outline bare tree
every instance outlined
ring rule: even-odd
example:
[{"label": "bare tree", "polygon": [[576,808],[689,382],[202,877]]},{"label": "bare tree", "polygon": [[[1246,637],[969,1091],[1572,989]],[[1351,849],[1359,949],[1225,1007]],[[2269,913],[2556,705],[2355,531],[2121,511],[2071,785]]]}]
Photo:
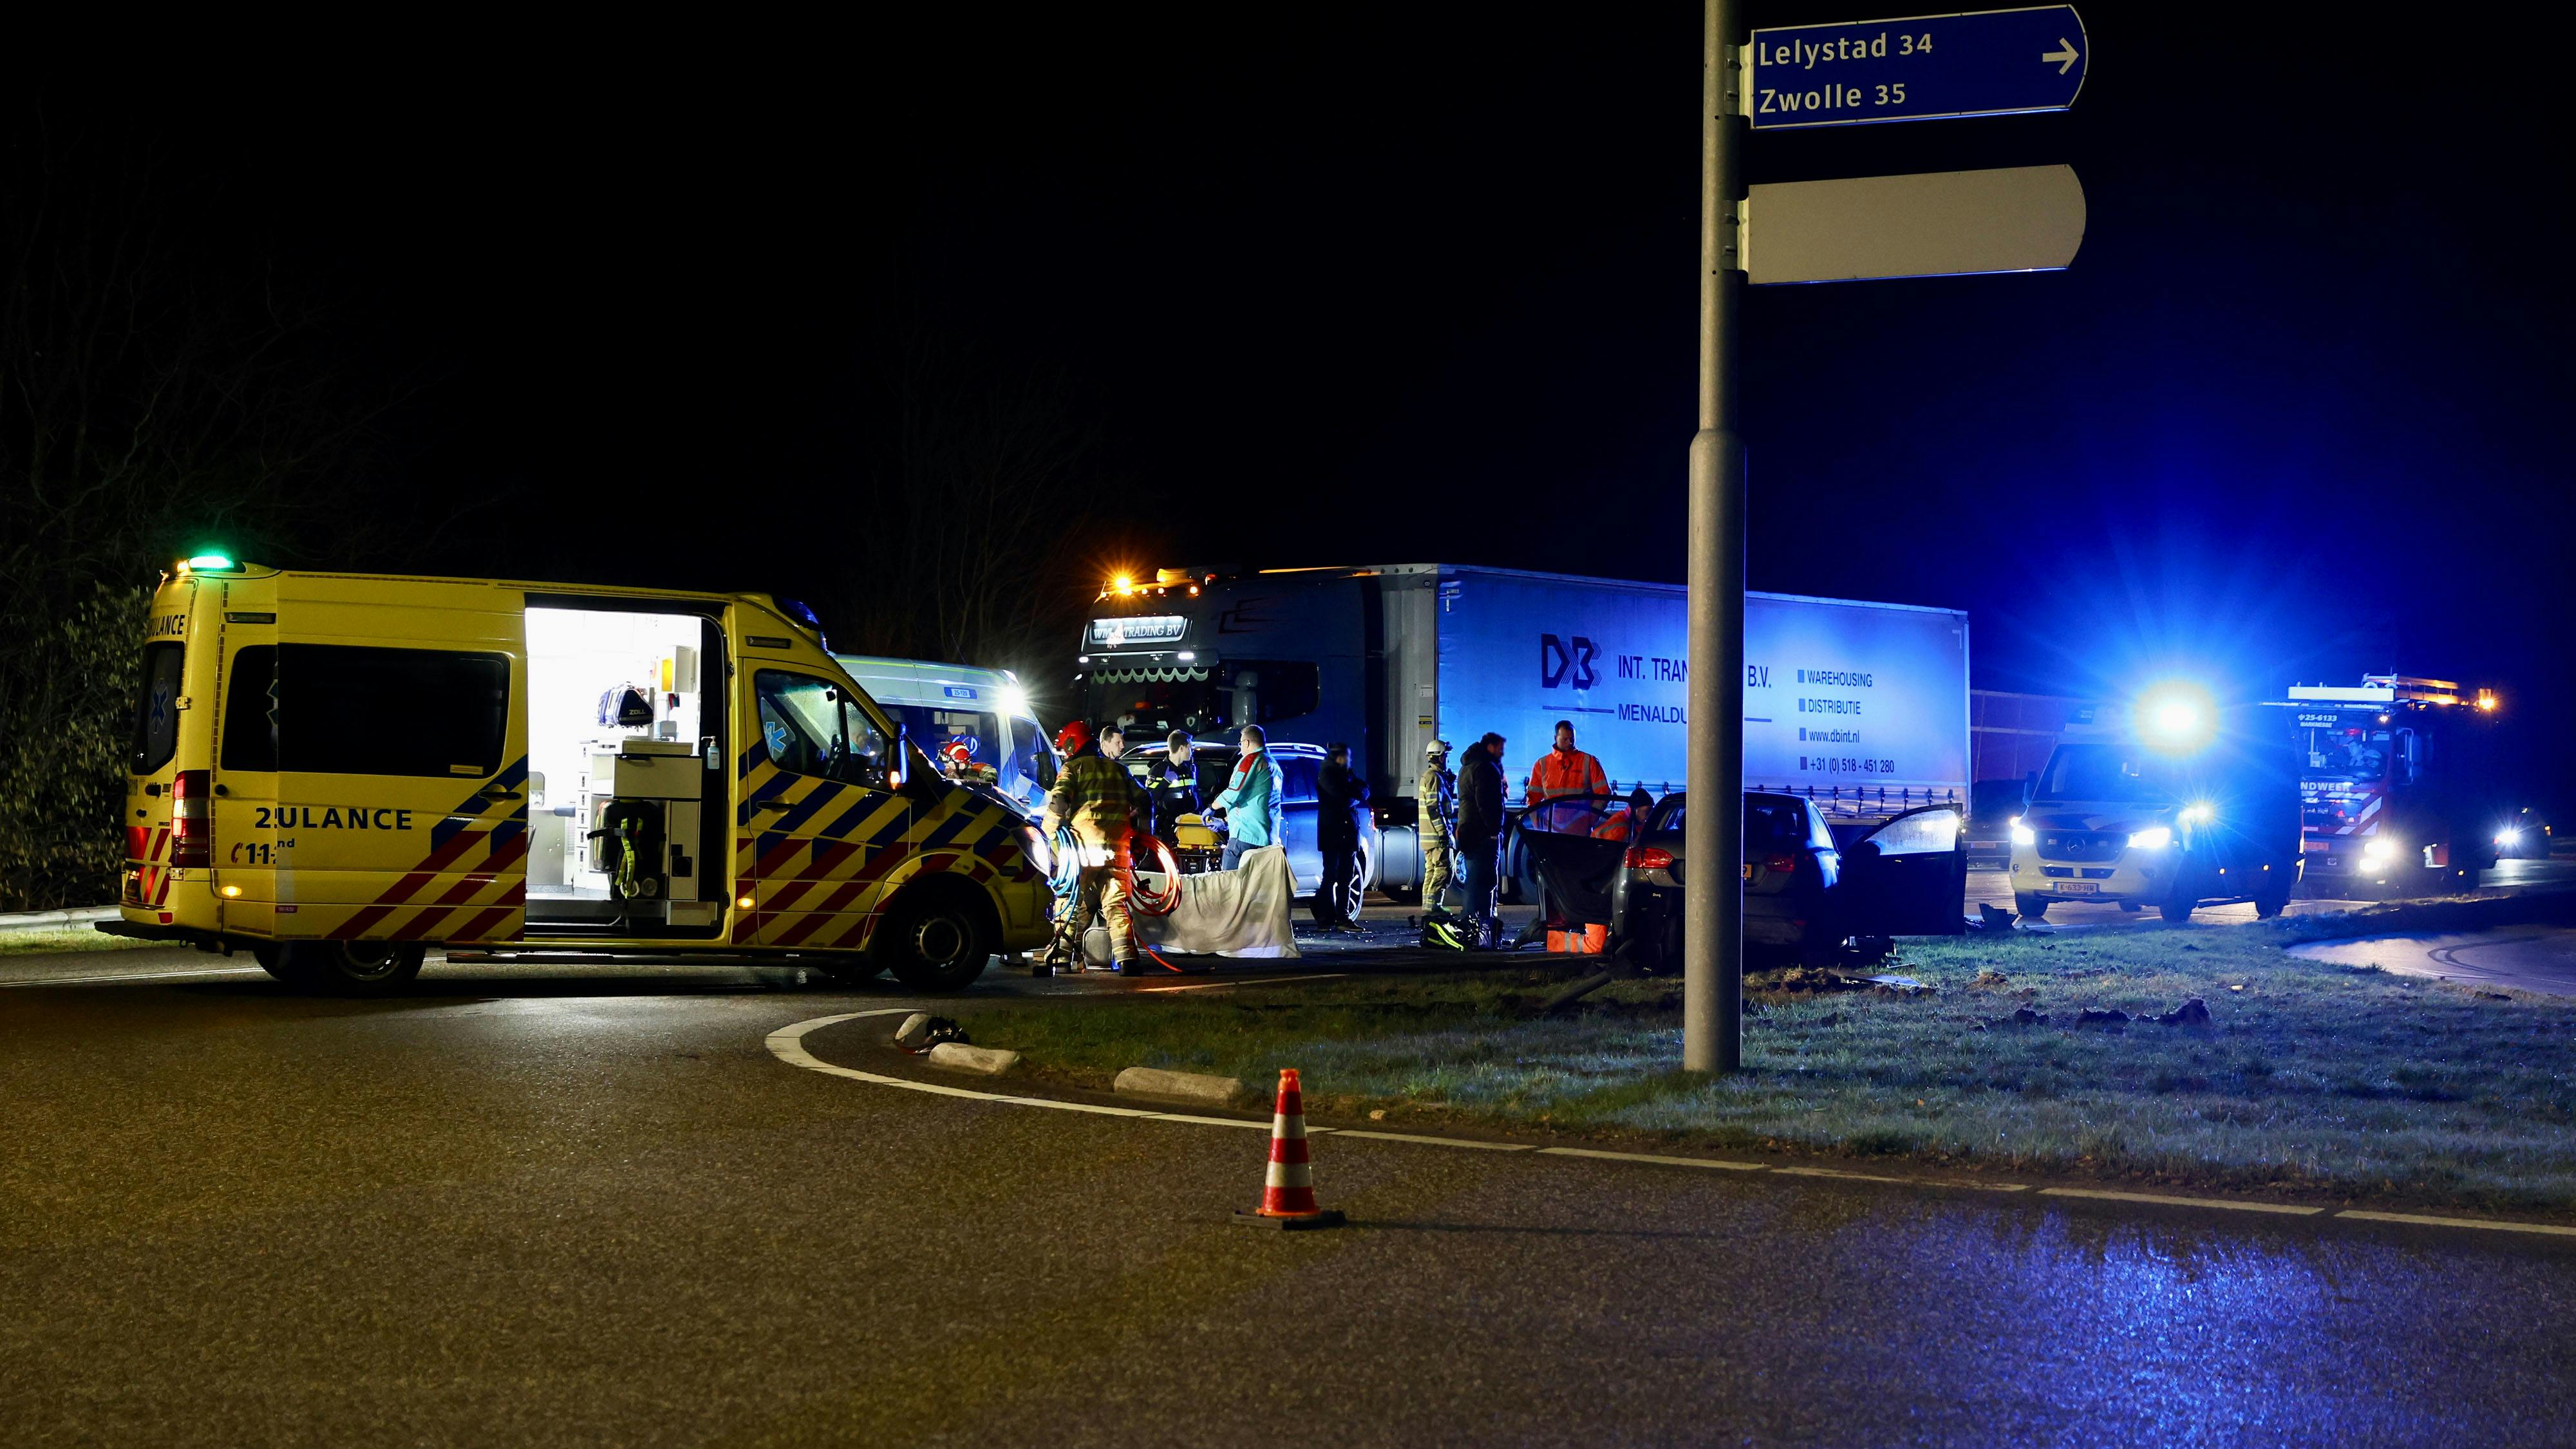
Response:
[{"label": "bare tree", "polygon": [[0,631],[16,643],[0,655],[0,909],[99,902],[112,887],[122,842],[113,828],[143,591],[172,557],[209,542],[290,554],[292,541],[361,517],[330,486],[376,410],[351,404],[328,359],[319,314],[281,288],[255,241],[226,226],[209,182],[172,173],[121,133],[61,134],[31,107],[21,107],[0,171]]}]

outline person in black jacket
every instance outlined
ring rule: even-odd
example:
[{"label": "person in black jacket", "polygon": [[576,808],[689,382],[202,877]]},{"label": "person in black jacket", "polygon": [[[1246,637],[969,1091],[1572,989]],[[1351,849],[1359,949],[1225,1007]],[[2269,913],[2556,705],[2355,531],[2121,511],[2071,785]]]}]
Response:
[{"label": "person in black jacket", "polygon": [[1152,802],[1152,834],[1168,845],[1177,840],[1178,816],[1200,810],[1191,735],[1178,729],[1168,735],[1166,753],[1152,758],[1148,765],[1147,790]]},{"label": "person in black jacket", "polygon": [[1462,754],[1459,774],[1457,836],[1466,896],[1465,914],[1478,920],[1493,920],[1496,912],[1497,855],[1504,824],[1503,736],[1489,731]]},{"label": "person in black jacket", "polygon": [[1366,803],[1369,792],[1365,781],[1350,767],[1348,745],[1337,741],[1328,745],[1326,761],[1319,773],[1317,805],[1317,843],[1322,862],[1322,882],[1311,905],[1316,919],[1328,928],[1357,932],[1356,915],[1361,903],[1358,809]]}]

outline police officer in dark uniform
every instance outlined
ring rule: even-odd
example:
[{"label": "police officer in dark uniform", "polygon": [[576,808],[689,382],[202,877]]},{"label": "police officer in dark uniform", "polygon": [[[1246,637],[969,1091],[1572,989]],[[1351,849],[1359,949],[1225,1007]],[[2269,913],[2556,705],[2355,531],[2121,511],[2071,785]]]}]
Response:
[{"label": "police officer in dark uniform", "polygon": [[1361,904],[1358,811],[1368,801],[1368,786],[1350,766],[1348,745],[1333,741],[1318,779],[1316,839],[1322,862],[1322,883],[1313,900],[1312,911],[1319,922],[1331,929],[1358,932],[1356,917]]}]

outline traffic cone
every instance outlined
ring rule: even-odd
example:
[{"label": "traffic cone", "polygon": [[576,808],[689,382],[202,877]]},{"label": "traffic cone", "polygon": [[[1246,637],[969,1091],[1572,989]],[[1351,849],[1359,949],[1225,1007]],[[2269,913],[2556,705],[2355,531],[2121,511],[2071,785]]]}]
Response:
[{"label": "traffic cone", "polygon": [[1236,1212],[1234,1220],[1242,1225],[1291,1230],[1336,1226],[1345,1222],[1342,1212],[1318,1208],[1312,1184],[1311,1163],[1303,1119],[1301,1083],[1296,1068],[1281,1070],[1262,1207],[1254,1212]]}]

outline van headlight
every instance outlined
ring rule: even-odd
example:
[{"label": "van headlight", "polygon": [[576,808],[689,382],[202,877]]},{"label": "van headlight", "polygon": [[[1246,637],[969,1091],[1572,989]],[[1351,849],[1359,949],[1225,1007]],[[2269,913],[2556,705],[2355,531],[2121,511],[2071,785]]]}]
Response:
[{"label": "van headlight", "polygon": [[2373,863],[2382,862],[2393,856],[2398,848],[2398,843],[2392,838],[2385,836],[2379,836],[2371,839],[2363,846],[2362,855],[2363,861]]},{"label": "van headlight", "polygon": [[2170,846],[2173,833],[2169,826],[2157,826],[2130,834],[2128,843],[2131,848],[2142,849],[2161,849]]},{"label": "van headlight", "polygon": [[2178,818],[2184,823],[2193,824],[2208,824],[2214,822],[2214,807],[2206,802],[2197,802],[2185,807],[2180,813]]},{"label": "van headlight", "polygon": [[2017,817],[2011,822],[2009,830],[2011,845],[2018,847],[2036,846],[2036,831]]},{"label": "van headlight", "polygon": [[2522,833],[2519,828],[2507,828],[2498,831],[2493,838],[2493,844],[2499,847],[2510,847],[2518,843]]}]

